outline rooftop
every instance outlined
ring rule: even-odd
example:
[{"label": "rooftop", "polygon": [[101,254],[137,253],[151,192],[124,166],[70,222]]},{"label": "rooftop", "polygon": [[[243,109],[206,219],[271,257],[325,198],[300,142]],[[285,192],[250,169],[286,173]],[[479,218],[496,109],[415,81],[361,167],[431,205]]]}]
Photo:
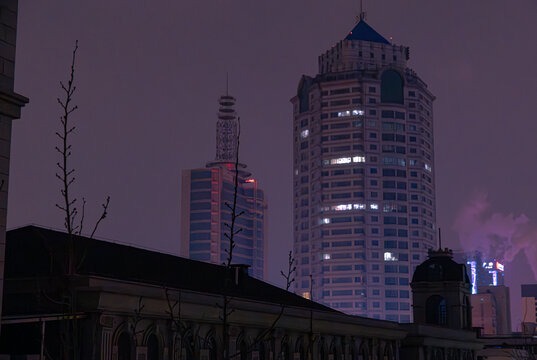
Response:
[{"label": "rooftop", "polygon": [[[180,289],[220,295],[225,291],[228,296],[261,301],[332,312],[338,312],[321,304],[308,300],[288,291],[241,273],[239,286],[229,286],[224,290],[224,284],[229,277],[226,267],[125,245],[98,240],[75,235],[75,253],[83,260],[78,267],[77,275],[97,276],[113,279],[156,285],[172,289]],[[69,237],[67,233],[47,229],[35,226],[28,226],[8,231],[6,245],[5,280],[53,276],[63,275]]]},{"label": "rooftop", "polygon": [[359,40],[371,42],[381,43],[390,45],[390,42],[377,32],[363,20],[360,20],[344,39],[347,40]]}]

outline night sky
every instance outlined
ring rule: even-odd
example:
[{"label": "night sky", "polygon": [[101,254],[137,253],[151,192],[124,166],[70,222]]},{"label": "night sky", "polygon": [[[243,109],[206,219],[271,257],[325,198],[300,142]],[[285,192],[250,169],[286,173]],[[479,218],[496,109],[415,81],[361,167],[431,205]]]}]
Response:
[{"label": "night sky", "polygon": [[[88,228],[97,216],[106,194],[111,196],[109,216],[102,224],[97,236],[175,254],[179,252],[180,216],[180,170],[201,167],[215,156],[215,128],[218,97],[225,92],[226,75],[229,71],[230,94],[237,97],[237,109],[242,121],[241,161],[247,163],[266,192],[269,204],[269,282],[280,283],[279,270],[285,266],[292,239],[292,110],[289,99],[294,96],[301,74],[316,75],[318,56],[340,40],[353,28],[360,3],[346,0],[197,1],[87,0],[20,0],[19,9],[15,90],[31,99],[13,127],[8,227],[12,228],[32,223],[61,229],[64,217],[53,205],[61,200],[55,165],[59,158],[55,150],[60,110],[55,98],[60,95],[59,80],[67,79],[72,49],[77,38],[80,46],[76,75],[78,88],[75,101],[79,108],[72,118],[78,128],[73,139],[73,163],[77,172],[75,195],[88,199]],[[518,0],[515,5],[499,0],[473,1],[379,0],[366,2],[367,22],[386,38],[410,47],[410,67],[414,69],[437,97],[434,108],[437,208],[437,223],[442,229],[444,246],[460,249],[459,236],[468,248],[485,248],[508,258],[506,280],[510,287],[514,322],[520,321],[520,283],[535,282],[531,264],[537,269],[536,133],[537,61],[535,31],[536,0]]]}]

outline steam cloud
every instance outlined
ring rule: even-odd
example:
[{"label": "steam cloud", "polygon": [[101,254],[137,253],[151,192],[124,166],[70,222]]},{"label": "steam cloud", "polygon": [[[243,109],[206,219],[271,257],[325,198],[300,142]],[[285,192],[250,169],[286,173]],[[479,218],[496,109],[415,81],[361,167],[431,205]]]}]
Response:
[{"label": "steam cloud", "polygon": [[491,211],[487,193],[481,192],[475,195],[473,199],[460,210],[453,228],[458,233],[460,243],[465,251],[480,251],[486,256],[495,258],[501,261],[511,262],[520,251],[524,252],[532,269],[535,278],[537,278],[537,227],[531,223],[530,219],[525,215],[504,214]]}]

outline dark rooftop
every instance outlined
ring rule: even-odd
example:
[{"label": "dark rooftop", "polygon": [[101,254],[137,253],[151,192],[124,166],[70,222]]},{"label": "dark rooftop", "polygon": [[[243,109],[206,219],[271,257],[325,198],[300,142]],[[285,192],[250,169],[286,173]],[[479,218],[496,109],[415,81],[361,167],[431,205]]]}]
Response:
[{"label": "dark rooftop", "polygon": [[363,20],[360,20],[356,25],[345,38],[345,40],[359,40],[380,43],[389,44],[391,43],[382,36],[371,27]]},{"label": "dark rooftop", "polygon": [[[82,260],[76,274],[102,277],[156,285],[173,289],[181,289],[214,294],[223,294],[225,280],[229,278],[226,267],[133,247],[89,238],[81,236],[75,236],[75,244],[77,257]],[[5,280],[38,277],[55,276],[63,274],[65,261],[67,254],[68,234],[35,226],[28,226],[7,231],[5,263]],[[325,306],[301,297],[285,290],[241,273],[240,286],[228,286],[226,292],[229,296],[326,311],[338,312]]]},{"label": "dark rooftop", "polygon": [[457,263],[452,259],[453,255],[452,251],[447,249],[444,250],[440,249],[436,251],[429,250],[429,258],[418,266],[415,271],[412,280],[413,283],[419,282],[442,281],[456,281],[463,282],[469,285],[470,283],[465,265]]}]

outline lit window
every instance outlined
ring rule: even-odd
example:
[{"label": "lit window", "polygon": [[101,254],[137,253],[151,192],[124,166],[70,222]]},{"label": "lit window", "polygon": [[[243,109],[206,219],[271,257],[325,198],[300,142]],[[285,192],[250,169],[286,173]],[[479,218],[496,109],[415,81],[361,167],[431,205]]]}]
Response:
[{"label": "lit window", "polygon": [[322,257],[323,259],[324,260],[330,260],[331,258],[330,254],[326,253],[325,254],[324,253]]},{"label": "lit window", "polygon": [[363,204],[357,203],[359,204],[353,204],[353,208],[356,210],[365,210],[366,206],[367,205]]},{"label": "lit window", "polygon": [[328,218],[322,218],[320,222],[322,224],[328,224],[330,223],[330,219]]},{"label": "lit window", "polygon": [[341,205],[336,205],[332,207],[332,210],[339,211],[352,210],[352,204],[339,204]]},{"label": "lit window", "polygon": [[370,209],[373,210],[378,210],[378,204],[374,203],[373,203],[371,204],[370,205]]},{"label": "lit window", "polygon": [[330,160],[330,164],[334,165],[335,164],[346,164],[351,162],[351,158],[349,157],[345,157],[343,158],[338,158],[332,159]]},{"label": "lit window", "polygon": [[362,110],[354,109],[356,110],[352,110],[352,115],[356,115],[361,116],[365,114],[366,113]]},{"label": "lit window", "polygon": [[424,166],[427,171],[431,172],[432,170],[431,166],[430,165],[425,163]]},{"label": "lit window", "polygon": [[303,130],[301,132],[301,137],[302,139],[306,139],[309,135],[309,130],[307,129]]},{"label": "lit window", "polygon": [[365,156],[354,156],[352,159],[353,162],[358,163],[364,163],[365,161]]},{"label": "lit window", "polygon": [[295,169],[295,173],[294,171],[295,175],[298,175],[299,172],[298,169]]},{"label": "lit window", "polygon": [[384,255],[384,261],[397,261],[397,258],[395,253],[389,252],[385,252]]}]

